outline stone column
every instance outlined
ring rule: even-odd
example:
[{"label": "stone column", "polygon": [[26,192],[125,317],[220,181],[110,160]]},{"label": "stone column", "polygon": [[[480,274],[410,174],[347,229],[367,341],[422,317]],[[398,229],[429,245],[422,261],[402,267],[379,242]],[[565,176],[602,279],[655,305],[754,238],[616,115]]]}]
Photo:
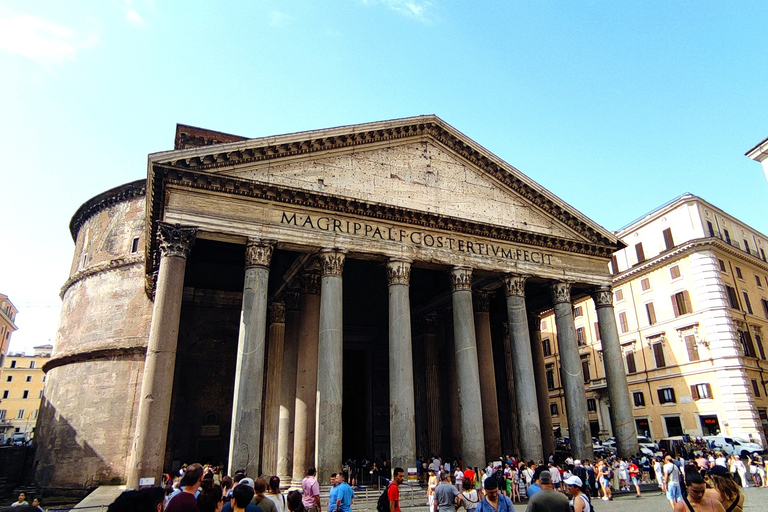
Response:
[{"label": "stone column", "polygon": [[441,400],[440,378],[436,332],[438,315],[433,313],[425,316],[425,350],[426,372],[427,410],[428,431],[429,453],[421,455],[435,455],[440,453],[442,442],[442,434],[441,427],[442,423],[440,398]]},{"label": "stone column", "polygon": [[616,439],[618,455],[624,458],[633,457],[638,451],[638,446],[632,408],[619,338],[612,301],[613,295],[610,289],[604,288],[595,291],[592,295],[597,312],[598,320],[608,392],[610,403],[610,417],[613,433]]},{"label": "stone column", "polygon": [[148,340],[134,441],[127,481],[127,488],[138,488],[140,478],[154,478],[152,485],[158,485],[161,481],[165,455],[178,339],[178,334],[186,261],[187,256],[196,236],[197,228],[158,222],[158,235],[160,259],[150,332]]},{"label": "stone column", "polygon": [[516,399],[521,455],[524,460],[537,460],[544,459],[541,442],[541,434],[532,358],[527,314],[525,300],[525,288],[526,276],[507,274],[504,278],[512,356],[514,366],[513,375],[515,385]]},{"label": "stone column", "polygon": [[299,293],[294,289],[285,294],[285,326],[283,356],[283,366],[281,376],[277,447],[277,474],[285,484],[289,483],[292,475],[293,457],[293,447],[294,411],[295,407],[299,332]]},{"label": "stone column", "polygon": [[315,455],[316,405],[318,366],[318,341],[320,310],[320,272],[310,271],[302,275],[302,288],[298,341],[297,373],[295,406],[292,480],[294,485],[299,485],[306,474],[306,470],[316,466]]},{"label": "stone column", "polygon": [[480,377],[479,372],[472,300],[472,269],[465,267],[453,267],[450,272],[452,291],[455,354],[461,429],[462,449],[461,453],[465,464],[480,467],[485,460],[485,442],[484,433],[477,427],[483,419],[483,408],[479,386]]},{"label": "stone column", "polygon": [[327,482],[332,472],[337,471],[342,462],[342,425],[343,341],[342,274],[346,252],[338,249],[323,249],[319,255],[321,270],[320,325],[319,329],[317,394],[318,398],[318,421],[316,439],[317,477],[320,482]]},{"label": "stone column", "polygon": [[517,412],[517,403],[514,379],[514,366],[512,354],[512,346],[508,324],[506,322],[502,324],[504,333],[503,339],[505,360],[505,371],[509,404],[510,408],[507,412],[510,422],[510,431],[512,446],[512,454],[520,454],[520,443],[519,426]]},{"label": "stone column", "polygon": [[594,456],[587,412],[586,397],[580,358],[573,316],[573,310],[570,294],[570,283],[556,282],[551,285],[553,306],[555,314],[560,360],[562,381],[565,394],[565,400],[569,434],[573,458],[594,460]]},{"label": "stone column", "polygon": [[282,379],[285,325],[285,302],[273,302],[269,307],[270,322],[269,327],[266,364],[266,372],[264,398],[264,411],[261,474],[274,475],[277,468],[278,430]]},{"label": "stone column", "polygon": [[480,379],[480,389],[482,400],[482,420],[485,439],[485,450],[486,462],[497,459],[501,453],[501,436],[498,407],[496,383],[489,310],[489,305],[492,294],[479,291],[474,294],[475,303],[474,315],[477,343],[478,365],[482,372]]},{"label": "stone column", "polygon": [[386,264],[389,290],[389,390],[390,412],[390,447],[392,467],[410,468],[416,461],[414,387],[409,286],[411,261],[393,258]]},{"label": "stone column", "polygon": [[537,400],[542,442],[542,448],[545,460],[555,452],[555,443],[551,413],[549,403],[549,392],[546,379],[546,367],[541,339],[540,324],[540,319],[538,314],[529,313],[528,322],[531,341],[531,349]]},{"label": "stone column", "polygon": [[229,455],[229,474],[233,474],[237,469],[245,468],[248,474],[260,474],[260,459],[263,415],[265,344],[267,325],[267,304],[269,267],[275,242],[262,240],[249,239],[246,245],[245,258],[245,277],[236,367]]}]

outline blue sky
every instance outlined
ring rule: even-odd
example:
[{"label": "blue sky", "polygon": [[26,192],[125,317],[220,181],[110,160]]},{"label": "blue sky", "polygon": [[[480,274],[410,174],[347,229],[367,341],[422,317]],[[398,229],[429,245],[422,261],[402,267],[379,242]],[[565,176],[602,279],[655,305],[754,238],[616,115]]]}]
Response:
[{"label": "blue sky", "polygon": [[766,99],[768,88],[768,2],[470,1],[377,0],[208,2],[144,0],[0,1],[0,171],[3,213],[0,288],[20,308],[11,350],[26,350],[54,339],[60,301],[57,292],[68,276],[73,247],[67,224],[78,206],[103,190],[146,176],[147,153],[171,149],[176,122],[252,137],[434,113],[608,229],[615,230],[683,192],[695,193],[766,234],[768,185],[759,165],[743,154],[768,135]]}]

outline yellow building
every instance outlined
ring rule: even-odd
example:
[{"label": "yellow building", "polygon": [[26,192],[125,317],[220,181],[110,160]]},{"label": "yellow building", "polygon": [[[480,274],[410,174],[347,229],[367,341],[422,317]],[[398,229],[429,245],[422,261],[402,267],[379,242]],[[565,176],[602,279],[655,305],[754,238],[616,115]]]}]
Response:
[{"label": "yellow building", "polygon": [[17,328],[14,323],[17,312],[17,310],[6,295],[0,293],[0,375],[2,371],[3,364],[10,342],[11,333],[18,329]]},{"label": "yellow building", "polygon": [[45,384],[45,375],[42,369],[44,363],[50,359],[53,345],[43,345],[34,348],[34,355],[30,356],[22,354],[9,354],[6,358],[2,373],[0,377],[0,433],[9,438],[15,433],[24,433],[27,439],[31,438],[35,427]]},{"label": "yellow building", "polygon": [[[616,232],[627,247],[616,253],[612,260],[614,304],[637,431],[657,439],[684,434],[695,436],[720,434],[754,440],[768,447],[768,363],[763,339],[768,331],[768,237],[698,197],[686,193]],[[574,304],[574,315],[582,360],[582,373],[587,391],[589,417],[593,435],[603,437],[611,434],[607,393],[594,305],[590,299]],[[559,369],[554,317],[551,312],[542,318],[541,333],[554,426],[566,434],[567,427]]]}]

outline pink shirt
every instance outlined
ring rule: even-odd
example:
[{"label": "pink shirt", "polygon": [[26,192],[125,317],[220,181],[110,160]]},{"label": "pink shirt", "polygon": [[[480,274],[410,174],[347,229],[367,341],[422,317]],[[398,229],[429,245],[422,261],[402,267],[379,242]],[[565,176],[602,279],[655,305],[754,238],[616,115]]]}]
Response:
[{"label": "pink shirt", "polygon": [[317,507],[316,500],[313,498],[320,495],[319,489],[319,485],[317,481],[314,477],[308,476],[302,480],[302,502],[306,508]]}]

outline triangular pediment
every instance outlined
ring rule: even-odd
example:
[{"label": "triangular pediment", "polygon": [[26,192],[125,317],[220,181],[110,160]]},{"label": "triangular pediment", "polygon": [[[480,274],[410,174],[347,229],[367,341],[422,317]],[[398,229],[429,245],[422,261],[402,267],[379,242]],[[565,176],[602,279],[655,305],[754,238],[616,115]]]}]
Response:
[{"label": "triangular pediment", "polygon": [[619,243],[614,235],[592,221],[523,174],[435,116],[419,117],[291,134],[150,155],[150,165],[200,171],[295,190],[424,213],[433,216],[467,220],[474,224],[493,226],[585,244],[614,247]]}]

